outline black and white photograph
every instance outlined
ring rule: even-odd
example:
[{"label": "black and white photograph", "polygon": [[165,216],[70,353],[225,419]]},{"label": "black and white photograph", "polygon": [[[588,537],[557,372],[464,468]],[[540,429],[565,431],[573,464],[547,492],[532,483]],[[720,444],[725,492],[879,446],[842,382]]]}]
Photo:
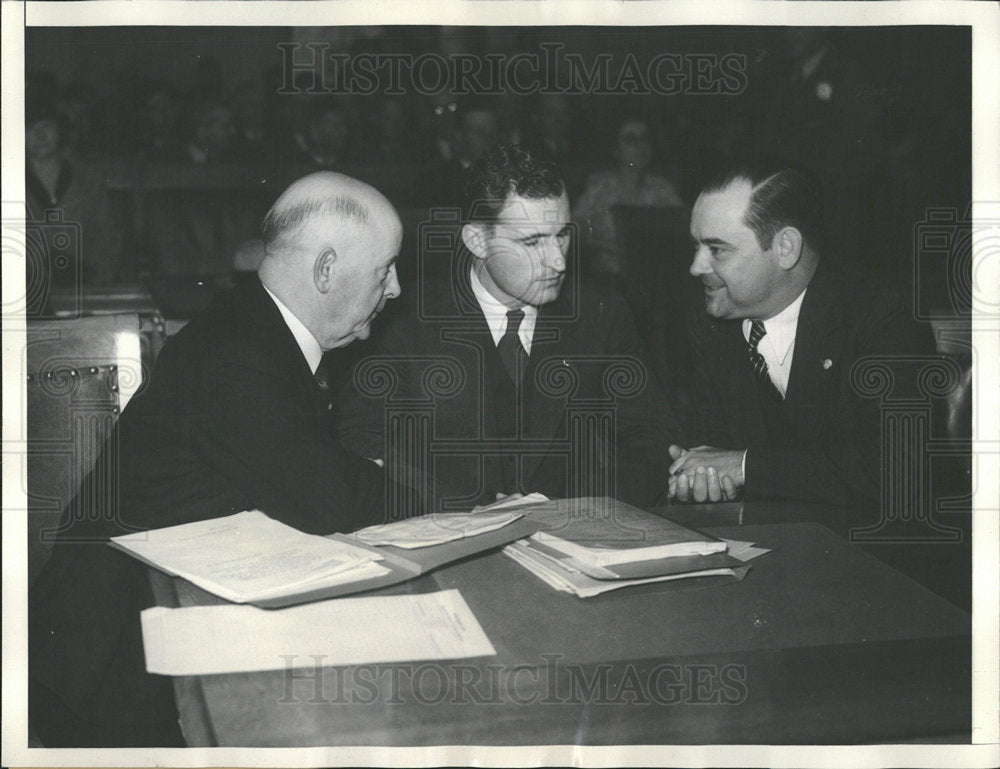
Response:
[{"label": "black and white photograph", "polygon": [[996,766],[999,762],[1000,363],[1000,10],[994,2],[679,2],[96,2],[3,2],[3,766]]}]

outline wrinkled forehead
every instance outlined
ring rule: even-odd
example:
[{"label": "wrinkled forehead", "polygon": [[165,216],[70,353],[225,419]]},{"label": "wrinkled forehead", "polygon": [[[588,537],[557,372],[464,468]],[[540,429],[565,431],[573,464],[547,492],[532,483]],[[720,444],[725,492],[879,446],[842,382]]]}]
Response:
[{"label": "wrinkled forehead", "polygon": [[519,195],[510,195],[497,217],[496,224],[506,229],[515,228],[545,229],[550,228],[560,229],[570,222],[570,209],[568,197],[564,192],[560,197],[540,198],[526,198]]}]

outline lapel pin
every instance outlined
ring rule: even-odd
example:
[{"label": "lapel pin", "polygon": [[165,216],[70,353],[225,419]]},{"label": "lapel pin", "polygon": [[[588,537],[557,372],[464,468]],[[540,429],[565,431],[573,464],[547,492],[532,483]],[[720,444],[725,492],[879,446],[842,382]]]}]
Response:
[{"label": "lapel pin", "polygon": [[828,370],[832,367],[833,363],[832,360],[828,359],[824,359],[822,362],[822,366],[824,370]]}]

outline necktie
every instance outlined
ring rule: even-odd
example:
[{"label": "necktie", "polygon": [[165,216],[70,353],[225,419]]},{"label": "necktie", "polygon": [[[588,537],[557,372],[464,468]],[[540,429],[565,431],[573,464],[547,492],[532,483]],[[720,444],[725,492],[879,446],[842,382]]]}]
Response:
[{"label": "necktie", "polygon": [[765,391],[781,397],[780,393],[775,386],[769,375],[767,364],[763,356],[758,349],[759,342],[766,334],[766,330],[762,321],[752,320],[747,350],[748,358],[757,381]]},{"label": "necktie", "polygon": [[524,316],[523,310],[518,309],[507,311],[507,325],[505,333],[498,343],[497,348],[502,362],[512,381],[516,384],[520,384],[527,360],[527,354],[522,345],[518,334],[519,328]]}]

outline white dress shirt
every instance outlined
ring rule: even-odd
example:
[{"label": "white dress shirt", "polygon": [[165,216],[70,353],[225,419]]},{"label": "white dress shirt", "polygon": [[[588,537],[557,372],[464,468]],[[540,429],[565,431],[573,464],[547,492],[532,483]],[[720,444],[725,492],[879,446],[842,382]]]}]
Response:
[{"label": "white dress shirt", "polygon": [[[488,325],[495,345],[498,345],[507,328],[507,312],[511,309],[499,301],[489,293],[478,278],[473,268],[470,272],[470,281],[471,287]],[[518,330],[518,335],[525,352],[530,355],[532,342],[538,311],[536,307],[528,305],[519,308],[525,313]]]},{"label": "white dress shirt", "polygon": [[[786,394],[792,362],[798,318],[805,290],[790,305],[773,317],[762,322],[766,332],[758,344],[758,350],[765,360],[770,379],[783,398]],[[743,336],[749,342],[752,320],[743,319]]]},{"label": "white dress shirt", "polygon": [[304,324],[299,319],[265,284],[264,289],[275,303],[285,322],[295,339],[311,371],[315,375],[322,358],[323,352],[317,340]]}]

